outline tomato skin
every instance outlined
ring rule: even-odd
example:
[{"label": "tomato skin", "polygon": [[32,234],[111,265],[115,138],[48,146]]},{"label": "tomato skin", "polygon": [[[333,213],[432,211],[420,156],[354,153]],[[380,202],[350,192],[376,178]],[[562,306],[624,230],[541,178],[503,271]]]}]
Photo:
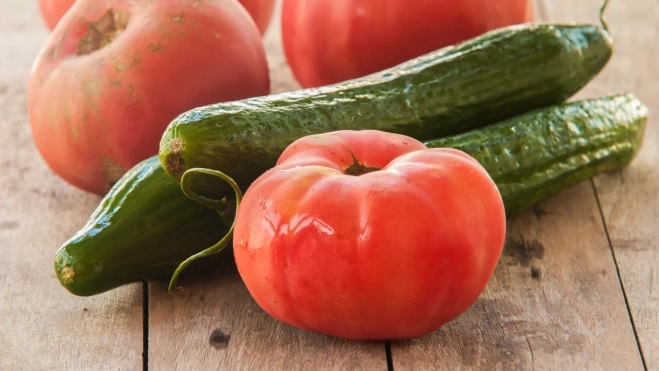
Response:
[{"label": "tomato skin", "polygon": [[39,0],[39,4],[41,13],[44,20],[49,30],[53,30],[59,21],[66,12],[73,4],[76,0]]},{"label": "tomato skin", "polygon": [[[252,17],[260,32],[264,34],[271,20],[274,7],[274,0],[237,0],[242,4]],[[53,30],[59,21],[66,12],[73,4],[77,0],[39,0],[39,3],[42,16],[49,30]]]},{"label": "tomato skin", "polygon": [[[259,33],[245,10],[232,0],[213,1],[167,0],[140,2],[121,0],[106,1],[102,7],[94,0],[77,1],[52,34],[35,62],[28,84],[28,112],[35,143],[49,166],[66,181],[82,189],[103,195],[119,177],[138,162],[157,153],[160,139],[165,128],[177,115],[195,107],[218,102],[269,94],[269,71]],[[114,12],[126,11],[129,15],[128,27],[105,47],[85,55],[76,55],[78,45],[92,23],[100,19],[111,7]]]},{"label": "tomato skin", "polygon": [[477,36],[489,30],[533,20],[533,4],[531,0],[473,0],[465,1],[443,0],[284,0],[282,11],[282,35],[284,50],[295,77],[303,87],[316,87],[340,82],[374,73],[427,53]]},{"label": "tomato skin", "polygon": [[275,0],[238,0],[242,4],[252,17],[262,35],[264,34],[268,27],[272,18],[273,10],[274,10]]},{"label": "tomato skin", "polygon": [[[428,334],[466,310],[478,297],[492,273],[502,250],[505,234],[505,216],[501,197],[494,183],[480,164],[464,153],[453,149],[426,149],[423,144],[409,137],[376,131],[341,131],[305,137],[293,143],[281,156],[277,165],[254,182],[246,192],[237,215],[234,236],[234,254],[239,272],[252,296],[265,311],[280,321],[308,330],[356,340],[409,339]],[[358,176],[346,175],[342,172],[354,162],[350,150],[362,164],[383,169]]]}]

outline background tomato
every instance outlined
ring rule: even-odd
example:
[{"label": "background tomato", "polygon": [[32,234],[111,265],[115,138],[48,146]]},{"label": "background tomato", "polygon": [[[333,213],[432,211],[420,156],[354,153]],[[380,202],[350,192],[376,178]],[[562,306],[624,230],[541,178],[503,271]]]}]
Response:
[{"label": "background tomato", "polygon": [[432,51],[476,36],[490,30],[508,25],[533,21],[533,0],[472,0],[466,1],[444,0],[284,0],[282,14],[282,34],[285,53],[295,77],[303,87],[317,87],[367,75],[387,68]]},{"label": "background tomato", "polygon": [[[261,33],[264,34],[270,22],[272,16],[275,0],[237,0],[242,4],[252,17]],[[45,22],[49,30],[53,30],[56,25],[62,17],[76,0],[39,0],[40,9]]]},{"label": "background tomato", "polygon": [[39,4],[41,13],[44,20],[49,30],[53,30],[59,21],[66,12],[73,4],[76,0],[39,0]]},{"label": "background tomato", "polygon": [[275,0],[238,0],[242,4],[252,17],[260,31],[262,35],[265,33],[271,20],[275,3]]},{"label": "background tomato", "polygon": [[251,294],[261,307],[278,320],[305,329],[351,339],[409,339],[429,333],[463,312],[477,299],[493,271],[502,249],[505,235],[505,217],[502,199],[494,183],[480,164],[464,153],[453,149],[426,149],[422,143],[405,136],[375,131],[339,132],[305,137],[291,144],[281,156],[277,166],[258,178],[246,192],[237,214],[234,238],[234,253],[239,272]]},{"label": "background tomato", "polygon": [[167,124],[178,115],[194,107],[219,102],[269,94],[269,72],[259,32],[243,7],[233,0],[165,0],[151,1],[111,0],[100,2],[93,0],[78,0],[53,32],[35,62],[28,86],[28,109],[34,140],[44,159],[57,174],[77,187],[100,194],[105,193],[116,180],[136,163],[157,153],[160,138]]}]

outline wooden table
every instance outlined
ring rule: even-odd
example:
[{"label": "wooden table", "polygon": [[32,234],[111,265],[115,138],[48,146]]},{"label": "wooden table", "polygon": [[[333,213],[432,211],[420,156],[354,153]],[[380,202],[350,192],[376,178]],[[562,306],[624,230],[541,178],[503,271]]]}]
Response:
[{"label": "wooden table", "polygon": [[[3,0],[0,6],[0,226],[0,370],[141,370],[226,370],[230,369],[317,370],[325,369],[404,370],[539,369],[550,370],[659,370],[659,126],[651,118],[642,152],[628,168],[585,181],[509,221],[507,244],[495,273],[479,300],[462,316],[426,337],[406,342],[352,342],[303,331],[281,324],[264,313],[253,301],[231,265],[194,279],[183,279],[184,294],[169,296],[163,283],[134,284],[89,298],[74,297],[58,285],[53,270],[53,256],[59,245],[80,228],[100,200],[66,184],[48,169],[33,145],[26,113],[26,83],[31,63],[47,36],[34,0]],[[655,0],[612,0],[607,14],[615,42],[615,56],[606,68],[578,97],[594,97],[621,91],[632,91],[656,114],[659,108],[659,1]],[[541,21],[595,21],[600,0],[545,0],[537,4],[537,15]],[[296,89],[281,52],[277,25],[271,27],[266,39],[273,75],[274,92]]]}]

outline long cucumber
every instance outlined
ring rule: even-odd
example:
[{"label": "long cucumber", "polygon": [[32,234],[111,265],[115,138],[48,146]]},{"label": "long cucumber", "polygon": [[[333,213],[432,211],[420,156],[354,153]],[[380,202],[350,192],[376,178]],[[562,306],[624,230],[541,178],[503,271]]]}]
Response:
[{"label": "long cucumber", "polygon": [[606,29],[591,25],[523,24],[495,30],[459,45],[442,49],[373,75],[335,85],[200,107],[182,114],[169,125],[161,141],[159,153],[163,166],[174,179],[179,179],[186,170],[195,167],[219,170],[233,178],[244,190],[263,172],[274,166],[280,153],[293,141],[305,135],[345,129],[351,130],[372,129],[403,134],[422,140],[442,137],[472,130],[538,108],[561,103],[578,91],[602,69],[612,54],[611,39]]}]

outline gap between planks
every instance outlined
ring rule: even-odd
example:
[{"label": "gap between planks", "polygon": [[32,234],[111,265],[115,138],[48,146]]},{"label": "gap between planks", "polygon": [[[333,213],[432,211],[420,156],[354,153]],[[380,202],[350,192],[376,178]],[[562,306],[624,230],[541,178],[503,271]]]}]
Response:
[{"label": "gap between planks", "polygon": [[611,253],[617,276],[625,303],[630,322],[633,332],[635,341],[639,351],[644,370],[647,371],[648,369],[642,346],[638,334],[636,326],[630,307],[628,296],[626,292],[624,284],[621,277],[620,270],[616,255],[611,240],[609,232],[607,227],[600,200],[596,187],[592,178],[589,180],[597,205],[602,224]]},{"label": "gap between planks", "polygon": [[149,285],[147,281],[143,281],[142,285],[143,295],[143,371],[148,371],[149,334]]}]

